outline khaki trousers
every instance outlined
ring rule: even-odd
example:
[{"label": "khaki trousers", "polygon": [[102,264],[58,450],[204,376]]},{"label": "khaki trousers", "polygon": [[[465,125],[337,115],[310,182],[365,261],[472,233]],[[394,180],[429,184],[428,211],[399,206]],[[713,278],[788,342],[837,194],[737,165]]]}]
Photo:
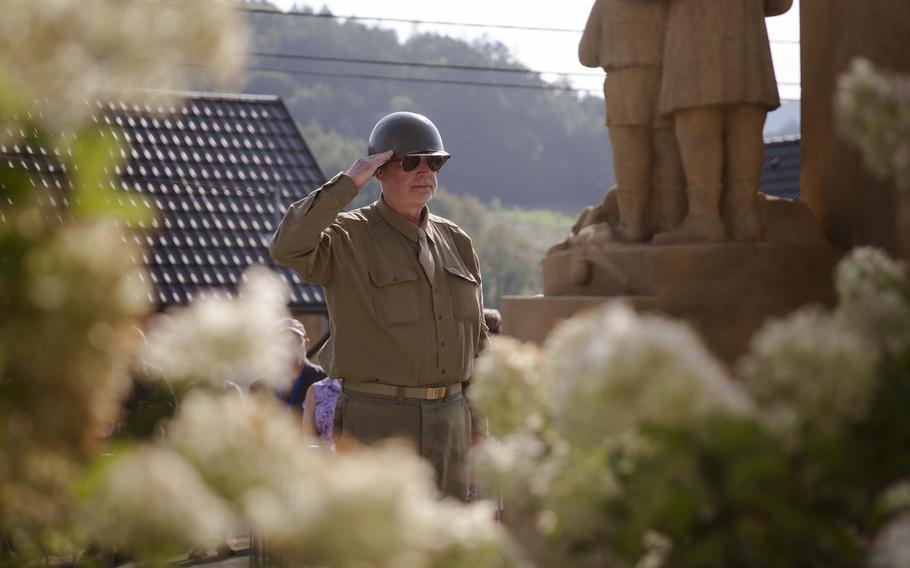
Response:
[{"label": "khaki trousers", "polygon": [[470,472],[471,416],[468,406],[462,393],[455,393],[439,400],[423,400],[348,391],[343,391],[336,404],[334,424],[334,434],[336,438],[350,437],[368,445],[384,439],[393,438],[405,439],[415,446],[419,455],[429,461],[435,470],[437,485],[443,493],[463,501],[467,498]]}]

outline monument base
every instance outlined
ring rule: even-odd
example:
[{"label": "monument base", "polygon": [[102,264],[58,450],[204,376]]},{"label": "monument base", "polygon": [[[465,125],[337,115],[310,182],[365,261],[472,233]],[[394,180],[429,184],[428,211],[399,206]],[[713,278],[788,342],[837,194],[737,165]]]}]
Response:
[{"label": "monument base", "polygon": [[698,331],[710,349],[723,360],[730,364],[747,351],[750,338],[767,318],[783,316],[808,303],[833,304],[835,297],[832,280],[833,270],[843,253],[821,241],[800,243],[735,243],[665,246],[612,244],[599,250],[596,257],[584,257],[590,264],[590,278],[584,285],[572,282],[573,264],[578,262],[577,252],[572,249],[551,251],[543,261],[545,297],[504,297],[501,306],[504,333],[521,340],[539,342],[561,321],[583,310],[610,300],[624,300],[640,311],[662,313],[688,322]]}]

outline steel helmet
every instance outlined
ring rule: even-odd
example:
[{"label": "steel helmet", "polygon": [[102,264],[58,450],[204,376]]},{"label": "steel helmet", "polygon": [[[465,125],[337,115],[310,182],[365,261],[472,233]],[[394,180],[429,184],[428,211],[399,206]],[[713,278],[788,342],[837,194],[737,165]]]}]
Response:
[{"label": "steel helmet", "polygon": [[372,155],[394,149],[394,156],[417,155],[450,157],[445,150],[442,139],[435,125],[425,116],[410,112],[395,112],[385,116],[376,123],[369,137],[368,153]]}]

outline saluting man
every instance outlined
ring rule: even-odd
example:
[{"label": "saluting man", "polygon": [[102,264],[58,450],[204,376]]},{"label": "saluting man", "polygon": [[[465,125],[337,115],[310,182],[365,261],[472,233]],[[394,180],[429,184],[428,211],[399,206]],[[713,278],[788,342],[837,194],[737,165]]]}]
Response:
[{"label": "saluting man", "polygon": [[[304,199],[290,206],[271,241],[270,253],[277,262],[297,271],[304,280],[324,287],[329,313],[331,337],[317,356],[329,375],[342,379],[343,388],[336,410],[336,435],[349,436],[367,444],[390,437],[403,437],[413,442],[419,454],[429,460],[435,468],[438,485],[445,493],[464,500],[468,491],[471,418],[461,387],[472,373],[474,359],[487,335],[483,324],[480,268],[470,237],[454,223],[430,213],[427,206],[437,187],[437,173],[449,157],[436,126],[427,118],[416,113],[396,112],[383,117],[375,126],[369,138],[369,156],[356,160],[346,172],[340,173]],[[348,212],[341,212],[375,174],[382,189],[380,198],[371,205]]]}]

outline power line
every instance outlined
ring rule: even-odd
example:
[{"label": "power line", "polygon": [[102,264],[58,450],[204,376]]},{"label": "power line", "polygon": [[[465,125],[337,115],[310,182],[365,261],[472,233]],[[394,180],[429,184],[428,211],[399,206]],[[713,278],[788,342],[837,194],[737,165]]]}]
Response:
[{"label": "power line", "polygon": [[[371,16],[338,15],[329,13],[321,13],[292,11],[284,12],[279,10],[264,8],[242,8],[249,13],[298,17],[361,21],[368,21],[411,24],[416,25],[434,25],[459,27],[499,29],[567,33],[582,33],[584,29],[535,26],[524,26],[504,24],[492,24],[473,22],[459,22],[436,20],[427,20]],[[776,44],[800,44],[799,40],[780,40],[769,40]]]},{"label": "power line", "polygon": [[467,65],[412,62],[354,58],[321,56],[264,52],[251,52],[250,55],[257,57],[271,57],[284,59],[314,61],[351,63],[392,66],[404,66],[435,69],[446,69],[476,71],[484,71],[525,74],[541,74],[565,76],[576,76],[603,77],[603,73],[572,72],[537,70],[522,68],[494,67]]},{"label": "power line", "polygon": [[[296,60],[334,62],[366,64],[375,65],[438,69],[502,72],[526,74],[549,74],[563,76],[604,77],[603,73],[583,73],[548,71],[525,69],[448,64],[425,63],[405,61],[383,60],[325,56],[317,56],[267,52],[252,52],[251,55],[258,57],[271,57]],[[294,70],[254,67],[250,70],[293,72],[299,71]],[[777,81],[778,85],[787,86],[800,86],[800,82],[784,81]],[[435,81],[430,79],[423,79],[422,82]],[[495,86],[499,84],[489,83],[482,83]],[[539,88],[549,88],[544,85]],[[395,78],[382,76],[391,79]],[[589,91],[593,89],[583,89]]]},{"label": "power line", "polygon": [[[475,81],[444,79],[434,79],[410,77],[396,77],[380,75],[353,73],[336,73],[266,67],[250,67],[249,71],[277,72],[297,76],[310,76],[359,79],[368,80],[395,81],[403,82],[441,84],[484,87],[490,87],[513,88],[529,90],[542,90],[593,93],[600,93],[602,89],[591,89],[549,84],[541,85]],[[799,83],[793,83],[779,82],[780,85],[789,86],[799,86]],[[789,99],[783,98],[787,101],[796,101],[800,99]]]},{"label": "power line", "polygon": [[380,75],[353,73],[336,73],[266,67],[250,67],[249,71],[257,71],[287,73],[291,75],[350,78],[373,80],[459,85],[472,86],[513,88],[535,90],[568,91],[579,92],[599,92],[599,89],[588,89],[557,85],[543,85],[476,81],[445,79],[434,79],[411,77],[397,77]]},{"label": "power line", "polygon": [[399,18],[341,15],[326,13],[300,12],[291,11],[285,12],[263,8],[243,8],[243,10],[252,13],[298,17],[337,19],[357,21],[370,21],[415,24],[440,25],[458,27],[488,28],[568,33],[579,33],[583,30],[566,28],[509,25],[505,24],[490,24],[462,22],[423,20]]}]

